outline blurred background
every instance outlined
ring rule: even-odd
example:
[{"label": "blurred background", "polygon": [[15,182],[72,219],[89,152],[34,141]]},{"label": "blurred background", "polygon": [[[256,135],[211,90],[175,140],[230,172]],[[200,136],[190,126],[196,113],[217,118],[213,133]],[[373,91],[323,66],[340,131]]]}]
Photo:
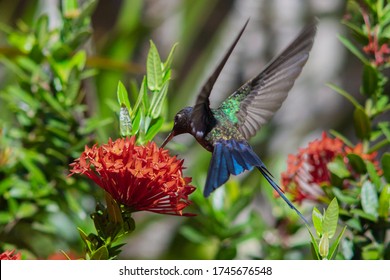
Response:
[{"label": "blurred background", "polygon": [[[161,1],[149,0],[113,0],[109,1],[98,1],[92,16],[92,35],[86,44],[88,54],[87,67],[97,69],[94,75],[83,82],[89,115],[108,122],[96,130],[92,142],[105,143],[109,137],[118,138],[117,112],[113,110],[116,99],[116,90],[119,79],[128,88],[132,79],[140,83],[145,71],[145,64],[150,39],[155,43],[164,61],[174,43],[179,43],[174,56],[172,80],[169,88],[165,132],[158,134],[155,140],[159,145],[170,129],[171,121],[176,112],[183,107],[193,105],[200,88],[217,64],[246,20],[250,19],[249,24],[216,84],[211,97],[212,106],[216,106],[246,81],[259,73],[271,58],[281,52],[306,24],[315,17],[319,19],[318,33],[308,62],[283,105],[270,122],[251,141],[257,154],[261,157],[278,182],[282,171],[286,169],[286,157],[322,134],[324,130],[335,129],[353,138],[351,116],[354,108],[325,84],[330,82],[342,87],[359,99],[360,81],[353,78],[360,76],[362,69],[357,59],[351,56],[338,40],[337,35],[346,33],[340,21],[345,15],[346,1],[340,0],[172,0]],[[147,213],[135,213],[137,228],[129,238],[121,257],[134,259],[187,258],[214,258],[218,248],[226,246],[227,250],[220,258],[264,258],[273,259],[310,258],[310,249],[306,229],[296,225],[301,223],[297,217],[289,217],[296,222],[292,224],[285,221],[286,217],[296,215],[283,202],[275,200],[271,189],[256,172],[247,173],[231,179],[228,188],[234,189],[239,185],[255,193],[255,199],[249,201],[231,223],[243,225],[239,237],[231,238],[236,233],[224,233],[218,234],[206,230],[200,234],[192,230],[216,221],[201,215],[193,218],[179,218]],[[49,13],[49,25],[54,28],[58,25],[60,0],[0,0],[0,22],[15,28],[22,20],[28,27],[40,14]],[[210,156],[190,135],[177,136],[168,148],[185,160],[185,175],[193,177],[193,183],[198,189],[194,195],[196,202],[202,202],[201,194]],[[56,244],[42,241],[49,246],[39,253],[32,250],[40,258],[44,258],[54,251],[77,251],[80,244],[76,228],[69,219],[53,210],[51,222],[55,225],[57,237],[65,241]],[[94,199],[100,195],[92,192],[91,197],[79,201],[83,204],[78,210],[78,226],[90,229],[92,224],[87,215],[94,207]],[[223,190],[217,190],[209,200],[217,211],[224,211]],[[0,65],[0,91],[14,78]],[[1,99],[0,114],[3,122],[13,117]],[[6,35],[0,32],[0,47],[6,48]],[[304,205],[300,208],[306,215],[311,212],[311,206]],[[234,253],[228,250],[234,242]],[[24,243],[36,242],[32,238]]]}]

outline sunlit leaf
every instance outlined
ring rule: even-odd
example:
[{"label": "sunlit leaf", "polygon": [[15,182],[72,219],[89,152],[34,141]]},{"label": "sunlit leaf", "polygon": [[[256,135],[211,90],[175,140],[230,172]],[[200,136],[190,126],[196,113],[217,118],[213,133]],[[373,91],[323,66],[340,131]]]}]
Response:
[{"label": "sunlit leaf", "polygon": [[163,83],[162,76],[162,66],[161,68],[162,63],[157,49],[155,45],[151,40],[150,43],[150,48],[147,59],[147,76],[148,88],[152,91],[160,91]]},{"label": "sunlit leaf", "polygon": [[312,218],[314,227],[316,230],[317,236],[319,236],[320,237],[322,233],[322,227],[323,217],[319,210],[315,207],[314,208],[312,212]]},{"label": "sunlit leaf", "polygon": [[323,219],[322,227],[323,231],[323,234],[326,234],[328,238],[332,238],[334,235],[336,231],[338,220],[339,212],[339,208],[338,203],[336,198],[334,198],[329,205],[325,212]]},{"label": "sunlit leaf", "polygon": [[117,96],[119,105],[122,106],[123,103],[126,107],[130,115],[132,111],[131,110],[130,102],[128,97],[128,93],[125,87],[121,81],[118,82],[117,92]]}]

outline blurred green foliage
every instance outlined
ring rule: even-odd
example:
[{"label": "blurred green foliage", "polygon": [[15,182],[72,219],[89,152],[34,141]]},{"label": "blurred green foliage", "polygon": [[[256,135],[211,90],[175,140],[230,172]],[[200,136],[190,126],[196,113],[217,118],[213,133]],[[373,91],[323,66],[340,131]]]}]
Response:
[{"label": "blurred green foliage", "polygon": [[[151,1],[134,0],[124,1],[58,1],[42,15],[42,1],[0,1],[1,26],[0,43],[1,82],[0,97],[0,249],[15,247],[22,250],[31,258],[44,258],[59,250],[80,252],[83,243],[88,243],[87,238],[79,239],[77,227],[89,232],[93,226],[88,216],[95,208],[95,199],[102,200],[101,190],[80,178],[68,178],[68,164],[79,155],[84,146],[131,133],[142,133],[141,142],[153,139],[159,143],[164,135],[155,133],[171,130],[170,119],[179,108],[189,105],[197,91],[196,86],[209,65],[213,50],[217,48],[218,36],[225,23],[224,17],[233,10],[234,1],[182,1],[176,6],[182,23],[178,28],[178,46],[173,56],[163,50],[158,43],[152,44],[152,52],[146,53],[158,26],[167,20],[156,14],[147,13]],[[166,246],[156,257],[164,259],[225,259],[242,258],[265,259],[305,259],[314,257],[310,254],[310,238],[301,222],[280,199],[275,199],[272,191],[255,172],[231,179],[209,199],[203,198],[201,190],[204,183],[210,155],[197,146],[172,144],[168,147],[186,157],[187,175],[193,176],[193,184],[199,188],[190,198],[195,202],[190,212],[198,213],[196,217],[184,218],[174,223],[164,238]],[[354,171],[362,175],[355,192],[350,193],[335,188],[331,196],[339,199],[339,217],[348,227],[345,233],[347,238],[340,243],[338,258],[388,258],[388,215],[390,155],[385,153],[380,160],[384,176],[378,174],[370,163],[356,156],[352,160]],[[384,70],[389,64],[376,65],[361,49],[369,39],[356,1],[349,1],[353,8],[349,10],[354,19],[346,22],[361,45],[341,36],[341,41],[364,65],[361,92],[366,99],[363,106],[353,95],[334,85],[330,86],[351,101],[355,110],[350,127],[355,126],[356,137],[363,141],[367,152],[389,147],[389,123],[385,121],[376,122],[376,117],[389,110],[388,95],[385,91],[386,77]],[[152,214],[144,215],[135,216],[136,229],[127,241],[129,245],[120,257],[136,257],[137,241],[155,226],[172,223],[171,218]],[[382,44],[389,41],[389,5],[382,9],[372,1],[366,0],[372,24],[380,26],[379,40]],[[131,126],[120,127],[119,120],[122,103],[127,110]],[[149,70],[159,64],[161,57],[166,57],[166,64],[172,64],[172,71],[162,64],[160,76]],[[255,139],[256,144],[266,145],[264,138],[272,139],[272,130],[267,130],[263,136]],[[339,171],[352,172],[339,164],[333,173],[337,177],[348,176]],[[153,96],[169,100],[164,102],[154,101]],[[318,229],[319,214],[316,230],[320,239],[324,236]],[[151,99],[141,101],[140,96]],[[332,258],[337,248],[332,248]]]}]

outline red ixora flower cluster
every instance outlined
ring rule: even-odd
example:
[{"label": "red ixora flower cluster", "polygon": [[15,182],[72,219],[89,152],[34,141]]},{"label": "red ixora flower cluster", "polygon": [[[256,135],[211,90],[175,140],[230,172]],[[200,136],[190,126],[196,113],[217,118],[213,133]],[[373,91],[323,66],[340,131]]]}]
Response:
[{"label": "red ixora flower cluster", "polygon": [[15,250],[9,251],[10,250],[6,250],[6,251],[0,254],[0,260],[21,260],[21,253],[19,252],[20,253],[15,253]]},{"label": "red ixora flower cluster", "polygon": [[353,148],[346,146],[343,141],[337,138],[329,138],[324,131],[321,139],[310,142],[307,147],[299,150],[298,154],[288,156],[287,165],[287,170],[282,173],[281,183],[285,190],[293,195],[295,201],[300,203],[304,200],[320,201],[318,200],[325,194],[320,185],[330,185],[330,173],[327,168],[327,164],[332,161],[338,156],[342,157],[345,163],[348,163],[348,159],[346,156],[351,153],[357,154],[364,159],[373,162],[377,167],[379,163],[375,159],[377,153],[365,154],[363,152],[362,144],[358,144]]},{"label": "red ixora flower cluster", "polygon": [[163,214],[182,215],[191,215],[189,214],[183,214],[182,210],[190,204],[188,197],[196,188],[190,185],[191,178],[182,176],[183,161],[169,155],[168,150],[158,148],[154,142],[150,142],[144,146],[139,146],[135,144],[135,137],[113,140],[110,139],[108,143],[100,146],[95,145],[91,148],[86,146],[84,151],[81,155],[74,163],[70,164],[71,170],[70,176],[77,173],[86,175],[107,192],[118,202],[128,207],[132,211],[149,211]]}]

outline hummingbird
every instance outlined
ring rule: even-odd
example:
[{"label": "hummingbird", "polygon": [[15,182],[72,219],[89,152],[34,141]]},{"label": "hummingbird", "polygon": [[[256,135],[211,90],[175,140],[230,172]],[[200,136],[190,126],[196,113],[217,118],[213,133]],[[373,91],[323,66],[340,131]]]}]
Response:
[{"label": "hummingbird", "polygon": [[231,174],[236,175],[256,167],[273,188],[294,211],[308,224],[307,220],[284,194],[283,190],[274,182],[273,177],[257,154],[253,150],[248,141],[263,125],[267,123],[282,104],[307,61],[314,42],[317,26],[316,19],[306,26],[292,42],[277,56],[270,61],[259,74],[245,83],[220,104],[219,108],[210,108],[209,96],[220,73],[242,35],[249,21],[249,18],[240,31],[236,38],[215,70],[202,87],[193,107],[186,107],[175,114],[173,129],[161,145],[162,148],[176,135],[187,133],[191,134],[199,144],[212,154],[204,190],[204,196],[208,197],[213,191],[225,183],[229,178]]}]

